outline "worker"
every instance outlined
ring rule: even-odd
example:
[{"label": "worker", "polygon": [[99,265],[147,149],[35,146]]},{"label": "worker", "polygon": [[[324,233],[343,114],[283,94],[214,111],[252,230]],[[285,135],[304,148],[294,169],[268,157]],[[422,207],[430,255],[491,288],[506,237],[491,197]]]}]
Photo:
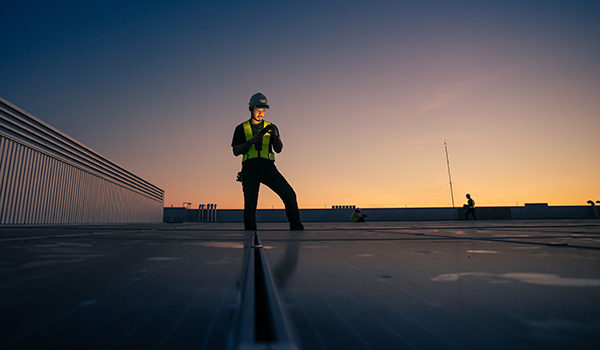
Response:
[{"label": "worker", "polygon": [[244,225],[246,230],[256,230],[256,212],[258,200],[259,188],[261,183],[273,190],[283,201],[291,230],[303,230],[304,228],[300,218],[296,194],[291,186],[275,166],[275,153],[281,153],[283,145],[278,128],[273,124],[263,119],[269,106],[265,95],[259,92],[251,97],[249,103],[250,119],[238,125],[234,132],[232,142],[233,153],[236,157],[242,154],[242,170],[238,175],[238,181],[242,182],[244,198]]},{"label": "worker", "polygon": [[466,194],[467,202],[467,208],[468,208],[465,215],[466,220],[468,220],[468,215],[471,214],[472,214],[473,218],[473,220],[476,220],[475,213],[475,201],[472,199],[470,194]]},{"label": "worker", "polygon": [[364,218],[368,216],[366,215],[361,215],[360,213],[360,209],[358,208],[357,207],[351,216],[350,220],[352,221],[350,222],[365,222],[365,220]]}]

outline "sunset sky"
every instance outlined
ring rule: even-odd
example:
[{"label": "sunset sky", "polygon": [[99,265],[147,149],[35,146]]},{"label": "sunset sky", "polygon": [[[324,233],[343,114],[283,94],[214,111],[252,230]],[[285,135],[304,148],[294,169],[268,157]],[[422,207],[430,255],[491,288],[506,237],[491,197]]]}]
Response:
[{"label": "sunset sky", "polygon": [[[70,136],[165,191],[165,205],[216,203],[219,208],[243,208],[241,185],[235,181],[242,157],[234,157],[230,145],[235,126],[249,118],[248,99],[259,90],[267,96],[271,107],[264,118],[280,127],[284,149],[275,163],[294,188],[301,208],[323,208],[335,205],[356,205],[360,207],[452,207],[444,146],[447,142],[456,206],[462,206],[469,192],[480,206],[508,206],[543,202],[552,205],[586,205],[587,200],[600,200],[600,1],[438,1],[416,0],[382,1],[174,1],[20,1],[4,3],[0,12],[0,96]],[[261,188],[259,208],[283,208],[281,201],[268,188]]]}]

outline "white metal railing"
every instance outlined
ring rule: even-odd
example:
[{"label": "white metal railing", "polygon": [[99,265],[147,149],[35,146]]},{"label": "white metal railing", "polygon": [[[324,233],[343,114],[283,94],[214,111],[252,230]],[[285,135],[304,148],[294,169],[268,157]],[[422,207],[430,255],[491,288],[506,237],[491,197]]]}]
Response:
[{"label": "white metal railing", "polygon": [[15,106],[0,98],[0,224],[55,223],[145,222],[161,222],[164,191],[105,158],[89,148]]}]

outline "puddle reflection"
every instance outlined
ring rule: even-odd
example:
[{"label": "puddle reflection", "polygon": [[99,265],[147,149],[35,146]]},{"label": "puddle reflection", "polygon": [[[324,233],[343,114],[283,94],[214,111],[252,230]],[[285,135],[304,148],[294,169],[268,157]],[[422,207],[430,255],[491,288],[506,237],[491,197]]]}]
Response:
[{"label": "puddle reflection", "polygon": [[278,289],[284,288],[290,278],[296,270],[299,258],[300,244],[303,232],[291,231],[288,235],[288,240],[286,243],[285,252],[283,258],[271,269]]},{"label": "puddle reflection", "polygon": [[439,282],[454,281],[459,281],[461,277],[470,276],[475,276],[489,278],[493,279],[487,283],[498,283],[497,279],[516,280],[525,283],[542,285],[557,286],[584,287],[600,287],[600,279],[567,278],[552,274],[532,273],[516,273],[496,274],[469,272],[463,272],[465,273],[443,274],[433,278],[430,280]]},{"label": "puddle reflection", "polygon": [[196,245],[215,248],[225,248],[238,249],[242,249],[244,248],[244,244],[237,242],[199,242],[201,243],[196,243]]}]

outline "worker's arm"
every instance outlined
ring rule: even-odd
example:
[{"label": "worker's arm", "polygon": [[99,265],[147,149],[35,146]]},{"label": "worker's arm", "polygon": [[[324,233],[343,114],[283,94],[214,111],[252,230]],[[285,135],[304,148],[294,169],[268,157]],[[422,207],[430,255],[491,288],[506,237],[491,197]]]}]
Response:
[{"label": "worker's arm", "polygon": [[249,140],[242,144],[232,146],[234,156],[235,155],[236,156],[247,153],[252,145],[257,143],[261,143],[262,141],[263,135],[259,134],[255,134],[253,138]]},{"label": "worker's arm", "polygon": [[[283,148],[283,144],[280,137],[278,136],[274,138],[273,147],[274,152],[279,153],[281,152]],[[274,137],[273,135],[272,137]]]},{"label": "worker's arm", "polygon": [[282,151],[283,147],[283,143],[282,143],[278,129],[274,124],[270,124],[273,126],[271,134],[271,138],[273,138],[273,148],[274,152],[279,153]]}]

